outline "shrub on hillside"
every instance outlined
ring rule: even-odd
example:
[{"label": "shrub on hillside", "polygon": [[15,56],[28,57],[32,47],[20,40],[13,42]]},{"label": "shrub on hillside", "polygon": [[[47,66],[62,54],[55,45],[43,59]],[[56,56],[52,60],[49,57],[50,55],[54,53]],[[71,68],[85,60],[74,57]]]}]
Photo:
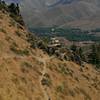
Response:
[{"label": "shrub on hillside", "polygon": [[23,50],[19,49],[17,45],[13,43],[10,48],[11,50],[12,51],[17,54],[19,55],[23,55],[21,56],[25,55],[29,55],[29,51],[26,49]]}]

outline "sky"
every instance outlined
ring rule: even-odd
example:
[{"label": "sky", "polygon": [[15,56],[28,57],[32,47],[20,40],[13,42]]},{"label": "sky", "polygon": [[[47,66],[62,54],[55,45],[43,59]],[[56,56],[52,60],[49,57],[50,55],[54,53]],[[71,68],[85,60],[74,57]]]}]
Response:
[{"label": "sky", "polygon": [[12,2],[17,3],[21,0],[3,0],[6,1],[8,3]]},{"label": "sky", "polygon": [[[75,0],[43,0],[48,3],[48,5],[52,2],[54,3],[50,6],[52,6],[59,4],[63,4],[70,3]],[[19,0],[3,0],[5,1],[9,3],[10,2],[12,2],[17,3],[21,1]],[[33,1],[34,1],[35,0],[33,0]]]}]

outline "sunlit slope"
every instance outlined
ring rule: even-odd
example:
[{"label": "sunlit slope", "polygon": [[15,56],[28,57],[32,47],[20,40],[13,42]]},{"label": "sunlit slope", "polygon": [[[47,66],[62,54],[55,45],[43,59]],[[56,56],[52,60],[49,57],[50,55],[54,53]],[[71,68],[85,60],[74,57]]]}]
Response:
[{"label": "sunlit slope", "polygon": [[46,54],[41,50],[37,48],[38,49],[32,49],[27,41],[27,34],[29,34],[25,28],[17,23],[10,17],[9,18],[9,13],[0,11],[0,81],[0,100],[51,100],[80,100],[98,100],[99,97],[100,99],[100,72],[98,72],[94,69],[92,65],[87,64],[86,63],[84,68],[78,65],[73,62],[67,61],[61,61],[56,58],[51,56],[51,57]]}]

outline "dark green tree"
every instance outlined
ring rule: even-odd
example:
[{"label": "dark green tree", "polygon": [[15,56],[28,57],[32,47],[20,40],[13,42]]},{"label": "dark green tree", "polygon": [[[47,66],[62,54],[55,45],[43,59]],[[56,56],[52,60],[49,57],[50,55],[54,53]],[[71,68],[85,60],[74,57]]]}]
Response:
[{"label": "dark green tree", "polygon": [[20,15],[19,4],[17,3],[16,7],[16,11],[18,15]]},{"label": "dark green tree", "polygon": [[3,9],[7,10],[7,6],[5,2],[5,1],[0,0],[0,10]]},{"label": "dark green tree", "polygon": [[13,3],[11,3],[8,7],[10,12],[16,15],[17,15],[16,5]]},{"label": "dark green tree", "polygon": [[80,48],[78,48],[77,53],[79,55],[81,59],[81,60],[85,61],[85,55],[83,54],[83,50],[80,46]]},{"label": "dark green tree", "polygon": [[11,3],[8,7],[9,13],[10,11],[10,16],[16,21],[22,25],[24,25],[24,22],[20,13],[19,5],[14,3]]},{"label": "dark green tree", "polygon": [[99,52],[100,48],[100,47],[96,45],[92,45],[91,50],[91,52],[88,57],[89,57],[89,62],[95,65],[96,65],[97,68],[100,68],[100,53],[99,55],[100,51]]},{"label": "dark green tree", "polygon": [[0,0],[0,4],[1,4],[1,0]]},{"label": "dark green tree", "polygon": [[78,51],[77,50],[77,46],[73,44],[70,49],[74,52]]}]

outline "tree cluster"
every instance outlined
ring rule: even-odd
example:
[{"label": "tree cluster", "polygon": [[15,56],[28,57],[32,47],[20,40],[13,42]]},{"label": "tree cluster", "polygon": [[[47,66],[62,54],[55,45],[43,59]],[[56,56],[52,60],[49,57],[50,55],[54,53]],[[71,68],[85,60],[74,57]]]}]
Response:
[{"label": "tree cluster", "polygon": [[6,1],[0,0],[0,10],[4,9],[5,10],[10,13],[10,16],[16,21],[22,25],[24,25],[24,23],[22,19],[22,17],[20,13],[19,5],[14,3],[12,3],[8,5],[4,2]]},{"label": "tree cluster", "polygon": [[88,56],[89,62],[95,65],[96,65],[97,68],[100,68],[100,44],[96,45],[92,45],[91,47],[91,51],[89,55]]}]

